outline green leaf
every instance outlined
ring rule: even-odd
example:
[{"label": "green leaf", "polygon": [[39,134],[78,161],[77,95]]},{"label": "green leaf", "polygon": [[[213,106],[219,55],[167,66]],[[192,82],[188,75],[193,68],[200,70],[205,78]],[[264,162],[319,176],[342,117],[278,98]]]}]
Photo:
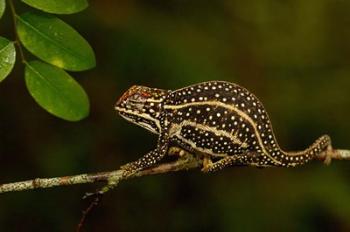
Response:
[{"label": "green leaf", "polygon": [[88,4],[87,0],[23,0],[21,1],[33,7],[38,9],[49,13],[60,14],[71,14],[76,13],[85,9],[88,5]]},{"label": "green leaf", "polygon": [[39,61],[33,61],[26,63],[25,74],[25,79],[28,90],[38,104],[50,113],[60,118],[70,121],[77,121],[86,117],[89,112],[89,100],[84,90],[68,73],[61,69],[52,65]]},{"label": "green leaf", "polygon": [[4,80],[9,74],[12,70],[15,63],[16,57],[16,52],[15,48],[14,43],[6,39],[7,38],[0,37],[0,82]]},{"label": "green leaf", "polygon": [[70,26],[61,20],[54,16],[42,13],[37,13],[29,12],[17,17],[17,30],[20,40],[29,51],[41,59],[49,63],[61,68],[72,71],[82,71],[95,67],[95,56],[91,47],[85,39],[76,31]]},{"label": "green leaf", "polygon": [[5,0],[0,0],[0,19],[2,17],[5,10]]}]

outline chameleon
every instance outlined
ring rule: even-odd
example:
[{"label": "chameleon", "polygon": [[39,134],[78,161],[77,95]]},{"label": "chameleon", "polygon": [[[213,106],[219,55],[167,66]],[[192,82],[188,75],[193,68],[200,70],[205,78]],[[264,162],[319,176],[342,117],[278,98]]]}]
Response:
[{"label": "chameleon", "polygon": [[156,147],[142,157],[122,167],[128,173],[136,172],[152,166],[161,161],[167,154],[170,147],[178,147],[203,159],[202,172],[214,172],[230,166],[279,167],[294,167],[302,165],[314,159],[323,152],[332,149],[331,140],[328,135],[323,135],[303,151],[289,152],[282,150],[276,140],[269,117],[264,107],[257,97],[243,87],[233,83],[222,81],[209,81],[188,86],[174,91],[135,85],[128,89],[115,104],[115,109],[123,118],[148,130],[153,133],[159,135]]}]

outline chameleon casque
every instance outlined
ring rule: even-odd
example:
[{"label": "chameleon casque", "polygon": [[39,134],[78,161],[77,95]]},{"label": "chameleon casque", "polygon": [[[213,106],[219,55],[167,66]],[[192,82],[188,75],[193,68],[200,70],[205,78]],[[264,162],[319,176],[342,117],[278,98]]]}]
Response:
[{"label": "chameleon casque", "polygon": [[173,91],[134,85],[122,95],[115,105],[116,111],[124,118],[159,135],[158,142],[156,148],[137,160],[124,166],[124,170],[132,173],[146,168],[156,164],[166,155],[170,147],[178,147],[204,159],[202,171],[213,172],[228,166],[237,165],[261,167],[279,166],[284,167],[293,167],[304,164],[328,149],[331,149],[331,141],[329,135],[323,135],[305,150],[297,152],[286,152],[280,148],[275,138],[270,120],[261,102],[251,93],[244,88],[236,84],[222,81],[210,81],[193,85]]}]

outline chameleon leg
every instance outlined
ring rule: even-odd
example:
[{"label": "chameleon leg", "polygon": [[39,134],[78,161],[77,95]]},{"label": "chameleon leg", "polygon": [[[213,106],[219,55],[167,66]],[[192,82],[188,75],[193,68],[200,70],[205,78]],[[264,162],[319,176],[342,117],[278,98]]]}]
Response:
[{"label": "chameleon leg", "polygon": [[211,159],[209,158],[211,157],[205,156],[204,155],[203,162],[203,169],[202,167],[201,171],[206,172],[207,172],[207,171],[211,166],[212,168],[213,163]]},{"label": "chameleon leg", "polygon": [[235,156],[229,156],[224,158],[223,158],[220,160],[213,163],[210,158],[206,157],[203,161],[203,168],[200,170],[207,173],[212,172],[218,171],[226,167],[231,166],[239,162],[240,161],[239,157]]},{"label": "chameleon leg", "polygon": [[[125,171],[121,174],[125,177],[131,176],[132,175],[138,171],[149,167],[155,164],[160,160],[167,154],[168,149],[168,145],[169,144],[165,143],[164,144],[157,146],[157,148],[156,149],[151,151],[139,159],[135,161],[122,166],[121,167],[120,169]],[[108,184],[102,187],[98,192],[94,194],[102,195],[117,186],[119,182],[119,180],[112,179],[108,179]],[[88,196],[92,194],[87,194],[87,196]]]},{"label": "chameleon leg", "polygon": [[258,157],[258,155],[254,153],[248,153],[248,155],[240,155],[228,156],[221,159],[213,163],[211,161],[210,157],[205,157],[203,161],[203,166],[202,171],[207,173],[212,172],[218,171],[226,167],[232,166],[235,165],[250,165],[252,164],[252,160]]},{"label": "chameleon leg", "polygon": [[129,176],[136,172],[144,169],[154,165],[162,159],[167,153],[169,148],[167,134],[161,134],[158,140],[157,148],[147,153],[147,154],[135,161],[127,164],[121,167],[121,169],[125,171],[123,175],[125,176]]}]

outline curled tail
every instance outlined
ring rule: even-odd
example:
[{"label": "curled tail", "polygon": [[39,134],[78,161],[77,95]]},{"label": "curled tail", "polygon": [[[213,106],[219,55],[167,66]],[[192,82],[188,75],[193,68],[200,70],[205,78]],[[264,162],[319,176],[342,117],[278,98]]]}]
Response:
[{"label": "curled tail", "polygon": [[309,161],[314,159],[323,152],[327,150],[331,144],[331,140],[330,136],[326,135],[324,135],[319,138],[311,145],[306,149],[302,151],[294,152],[283,152],[283,161],[284,166],[291,167],[293,167],[305,164]]}]

